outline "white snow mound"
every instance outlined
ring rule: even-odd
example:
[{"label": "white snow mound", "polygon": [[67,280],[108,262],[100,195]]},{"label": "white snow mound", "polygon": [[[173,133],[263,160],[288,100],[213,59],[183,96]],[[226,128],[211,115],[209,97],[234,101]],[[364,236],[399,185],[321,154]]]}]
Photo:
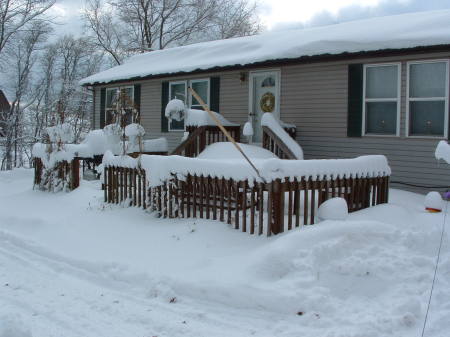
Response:
[{"label": "white snow mound", "polygon": [[428,208],[436,210],[442,210],[443,206],[443,201],[442,197],[439,192],[433,191],[427,194],[425,198],[425,208]]},{"label": "white snow mound", "polygon": [[321,221],[327,220],[343,220],[347,219],[348,215],[348,206],[346,200],[342,198],[333,198],[328,200],[321,204],[318,210],[318,216]]}]

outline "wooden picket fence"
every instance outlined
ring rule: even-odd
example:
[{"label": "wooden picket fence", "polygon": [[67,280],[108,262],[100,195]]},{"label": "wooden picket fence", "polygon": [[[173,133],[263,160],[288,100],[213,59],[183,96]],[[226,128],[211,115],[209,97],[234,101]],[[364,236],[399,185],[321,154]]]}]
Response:
[{"label": "wooden picket fence", "polygon": [[[80,186],[80,161],[78,158],[74,158],[71,162],[65,161],[58,162],[52,169],[56,171],[56,177],[60,180],[69,181],[69,190],[73,190]],[[46,185],[49,190],[52,190],[52,182],[44,181],[50,177],[44,176],[45,168],[43,163],[41,159],[36,157],[37,158],[33,158],[34,174],[34,185],[42,187]]]},{"label": "wooden picket fence", "polygon": [[104,196],[105,202],[119,204],[123,204],[125,203],[129,206],[134,206],[141,207],[145,209],[147,208],[147,182],[145,172],[143,169],[118,167],[116,166],[106,166],[104,169]]},{"label": "wooden picket fence", "polygon": [[160,186],[148,188],[149,183],[146,179],[144,170],[115,167],[105,167],[105,201],[109,203],[122,203],[126,201],[131,205],[146,208],[159,213],[163,218],[199,218],[223,221],[241,231],[260,235],[264,233],[268,235],[280,233],[300,226],[314,224],[317,219],[317,209],[324,201],[334,197],[342,197],[347,201],[350,212],[388,202],[389,176],[375,177],[355,177],[343,178],[325,177],[319,180],[308,177],[297,178],[291,181],[286,178],[284,182],[279,179],[266,183],[233,180],[207,176],[187,175],[182,181],[175,176]]}]

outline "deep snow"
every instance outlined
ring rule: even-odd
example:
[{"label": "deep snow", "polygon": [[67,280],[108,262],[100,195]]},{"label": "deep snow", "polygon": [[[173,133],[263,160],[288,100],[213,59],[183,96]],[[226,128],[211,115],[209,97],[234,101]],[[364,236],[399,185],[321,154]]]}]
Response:
[{"label": "deep snow", "polygon": [[[420,336],[429,294],[444,213],[432,214],[424,212],[424,196],[396,190],[391,190],[391,203],[350,214],[347,221],[327,221],[271,238],[252,236],[239,232],[220,222],[196,220],[168,220],[158,219],[139,209],[105,205],[97,182],[83,182],[80,188],[70,193],[51,194],[31,190],[32,170],[0,172],[0,337],[154,336],[163,337],[188,336],[316,336],[337,337]],[[450,242],[445,234],[440,266],[425,336],[449,336],[450,329]]]}]

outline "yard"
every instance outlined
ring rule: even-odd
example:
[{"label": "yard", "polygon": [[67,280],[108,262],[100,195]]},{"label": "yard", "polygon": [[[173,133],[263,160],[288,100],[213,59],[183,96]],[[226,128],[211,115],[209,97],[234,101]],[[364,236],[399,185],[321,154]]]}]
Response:
[{"label": "yard", "polygon": [[[0,337],[98,336],[163,337],[186,336],[324,336],[331,337],[420,336],[426,311],[444,215],[423,212],[423,196],[397,190],[390,190],[390,203],[355,212],[344,222],[324,222],[268,238],[246,235],[219,221],[159,219],[139,209],[104,204],[99,182],[82,182],[81,187],[69,193],[47,193],[32,190],[33,171],[23,169],[0,173]],[[446,233],[425,336],[448,336],[450,329],[450,243]]]}]

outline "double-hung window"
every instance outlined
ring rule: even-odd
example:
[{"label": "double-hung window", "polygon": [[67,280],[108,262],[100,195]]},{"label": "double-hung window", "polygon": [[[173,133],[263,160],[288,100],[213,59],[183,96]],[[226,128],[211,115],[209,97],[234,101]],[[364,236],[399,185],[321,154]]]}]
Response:
[{"label": "double-hung window", "polygon": [[[180,99],[185,103],[187,107],[194,109],[203,109],[199,102],[187,91],[188,85],[201,97],[204,102],[208,105],[210,104],[209,100],[210,94],[210,83],[209,79],[194,79],[196,80],[184,81],[177,81],[169,83],[169,100],[176,99]],[[173,119],[169,121],[169,131],[181,131],[185,130],[185,124],[184,120],[178,121]]]},{"label": "double-hung window", "polygon": [[118,121],[114,119],[117,118],[118,110],[117,112],[119,93],[121,92],[125,94],[124,97],[126,98],[123,102],[125,106],[125,125],[132,123],[133,115],[133,105],[132,107],[134,101],[133,97],[134,93],[134,86],[127,86],[125,87],[121,87],[107,88],[106,91],[105,114],[105,125],[107,125]]},{"label": "double-hung window", "polygon": [[363,134],[382,135],[399,135],[400,98],[400,82],[401,66],[397,63],[390,64],[382,64],[364,65],[363,110]]},{"label": "double-hung window", "polygon": [[438,61],[426,61],[408,62],[408,69],[407,110],[407,135],[414,136],[447,137],[448,131],[448,99],[449,95],[448,80],[449,75],[448,64],[448,60]]}]

